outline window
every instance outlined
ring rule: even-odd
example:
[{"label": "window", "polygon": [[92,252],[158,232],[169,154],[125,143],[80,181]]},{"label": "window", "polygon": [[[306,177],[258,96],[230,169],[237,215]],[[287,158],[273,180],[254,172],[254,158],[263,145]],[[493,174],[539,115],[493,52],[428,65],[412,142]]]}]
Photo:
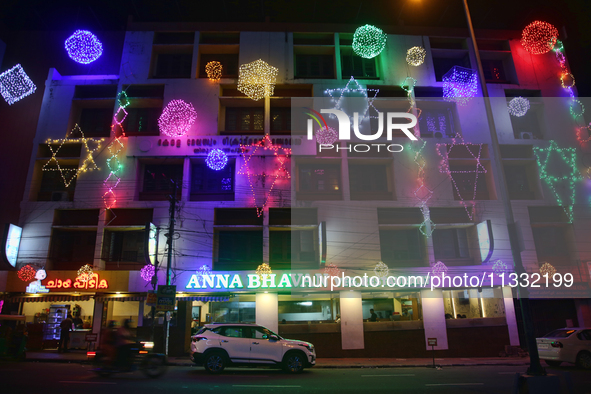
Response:
[{"label": "window", "polygon": [[340,46],[341,62],[341,75],[343,79],[348,79],[352,76],[359,79],[378,79],[378,76],[376,64],[376,58],[368,59],[363,58],[354,53],[352,47],[348,46]]},{"label": "window", "polygon": [[[237,301],[235,296],[231,302],[209,302],[211,320],[205,321],[208,323],[218,322],[223,323],[254,323],[256,319],[256,304],[254,296],[239,296],[240,301]],[[250,329],[247,327],[241,330],[240,335],[246,336]]]},{"label": "window", "polygon": [[226,107],[225,128],[226,131],[235,132],[247,132],[250,134],[254,132],[256,134],[261,134],[264,129],[264,109],[259,107]]},{"label": "window", "polygon": [[476,165],[468,165],[452,164],[452,161],[450,160],[449,168],[451,172],[452,182],[456,184],[453,188],[454,198],[457,200],[486,200],[490,199],[487,184],[487,174],[480,172],[477,178],[475,172]]},{"label": "window", "polygon": [[144,255],[144,250],[145,230],[117,230],[105,229],[103,243],[101,258],[107,262],[106,269],[139,269],[145,264]]},{"label": "window", "polygon": [[192,161],[191,170],[191,201],[234,201],[234,187],[235,159],[231,158],[228,162],[224,169],[217,171],[212,170],[207,167],[204,159],[197,159]]},{"label": "window", "polygon": [[539,193],[537,183],[537,172],[535,167],[535,163],[529,163],[527,164],[505,164],[504,168],[509,197],[512,200],[531,200],[539,198],[535,196]]},{"label": "window", "polygon": [[214,263],[214,270],[239,270],[256,269],[257,266],[262,263],[263,253],[263,234],[262,230],[220,230],[216,232],[217,240],[217,259]]},{"label": "window", "polygon": [[390,169],[391,163],[378,164],[356,163],[351,159],[349,162],[349,176],[351,200],[391,200],[393,197],[391,175]]},{"label": "window", "polygon": [[192,53],[162,53],[157,55],[156,62],[155,71],[152,78],[190,78],[191,74],[192,58]]},{"label": "window", "polygon": [[333,163],[323,161],[312,163],[302,163],[298,164],[298,198],[307,199],[341,199],[342,195],[340,177],[341,179],[341,164]]},{"label": "window", "polygon": [[568,239],[570,238],[566,226],[544,226],[540,227],[532,227],[532,231],[533,235],[537,258],[541,265],[543,262],[547,262],[553,265],[570,265],[570,259]]},{"label": "window", "polygon": [[[110,137],[111,125],[113,117],[113,112],[112,108],[82,108],[78,124],[86,137]],[[81,135],[79,136],[73,135],[73,137],[81,137]]]},{"label": "window", "polygon": [[470,258],[468,242],[467,228],[443,229],[437,228],[433,233],[433,240],[434,256],[436,260],[462,259],[466,259]]},{"label": "window", "polygon": [[156,32],[154,35],[154,41],[152,49],[151,74],[152,78],[191,78],[193,45],[195,36],[194,32]]},{"label": "window", "polygon": [[461,290],[443,290],[443,298],[445,315],[445,319],[497,318],[505,318],[505,308],[501,287],[495,287],[493,288],[484,288],[479,291],[477,289]]},{"label": "window", "polygon": [[127,136],[136,135],[159,135],[158,119],[162,112],[162,107],[157,107],[155,108],[127,108],[126,110],[128,114],[123,124],[123,128]]},{"label": "window", "polygon": [[423,238],[418,229],[418,228],[413,229],[389,230],[379,230],[381,257],[383,262],[391,267],[395,266],[408,265],[423,266],[424,244]]},{"label": "window", "polygon": [[[440,138],[445,137],[454,138],[456,134],[454,118],[451,105],[447,105],[443,104],[437,108],[422,108],[422,111],[418,120],[420,130],[421,138],[430,137]],[[422,106],[421,103],[417,104]]]},{"label": "window", "polygon": [[[217,54],[203,53],[200,55],[199,78],[207,78],[207,74],[205,68],[208,63],[212,61],[216,61],[222,63],[222,78],[237,78],[238,76],[239,57],[238,53],[233,54],[223,53]],[[204,50],[200,46],[200,51]]]},{"label": "window", "polygon": [[332,79],[335,77],[334,70],[334,55],[322,54],[295,54],[295,78],[322,79]]},{"label": "window", "polygon": [[291,107],[277,107],[275,108],[271,108],[271,132],[276,135],[279,134],[291,134]]},{"label": "window", "polygon": [[443,81],[443,77],[451,68],[455,66],[459,66],[467,68],[471,68],[471,65],[468,53],[467,51],[456,51],[452,52],[446,51],[437,51],[433,50],[433,62],[436,79],[439,82]]},{"label": "window", "polygon": [[75,270],[79,269],[81,265],[88,264],[93,264],[97,231],[95,229],[79,228],[63,229],[53,228],[50,243],[50,260],[52,264],[52,269],[59,269],[66,270],[70,269]]},{"label": "window", "polygon": [[[269,246],[270,262],[275,267],[280,268],[285,265],[284,269],[289,269],[292,262],[297,263],[305,262],[314,263],[317,255],[315,245],[314,230],[296,230],[292,229],[289,231],[270,231],[269,236]],[[300,264],[298,267],[302,268]]]},{"label": "window", "polygon": [[[288,323],[304,322],[307,323],[333,323],[340,311],[340,303],[338,297],[333,299],[334,295],[313,293],[313,299],[310,297],[299,297],[293,294],[287,295],[278,295],[278,320]],[[281,330],[281,323],[279,327]]]},{"label": "window", "polygon": [[542,122],[543,109],[542,104],[531,99],[530,100],[530,108],[525,115],[520,117],[514,116],[510,116],[513,131],[515,139],[543,139]]},{"label": "window", "polygon": [[503,61],[498,59],[482,59],[482,65],[485,78],[486,82],[491,83],[510,83],[506,77],[504,68]]},{"label": "window", "polygon": [[158,201],[167,200],[173,189],[173,182],[177,183],[177,199],[180,199],[181,191],[181,186],[183,178],[183,164],[146,164],[143,165],[143,180],[142,189],[139,196],[141,201]]},{"label": "window", "polygon": [[60,171],[41,171],[41,183],[36,197],[36,201],[73,201],[76,184],[76,178],[72,178],[72,176],[78,169],[78,163],[73,164],[71,160],[59,160],[60,166],[64,175],[68,180],[72,179],[68,187],[66,187]]}]

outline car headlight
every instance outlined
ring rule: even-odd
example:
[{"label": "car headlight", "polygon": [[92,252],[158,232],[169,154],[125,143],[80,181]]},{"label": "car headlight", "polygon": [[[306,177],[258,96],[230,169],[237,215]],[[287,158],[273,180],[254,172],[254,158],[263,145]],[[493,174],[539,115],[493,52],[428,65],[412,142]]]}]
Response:
[{"label": "car headlight", "polygon": [[154,342],[141,342],[144,346],[145,349],[153,349],[154,345]]},{"label": "car headlight", "polygon": [[299,343],[299,347],[300,346],[304,347],[310,351],[313,351],[314,350],[314,346],[312,344],[304,343]]}]

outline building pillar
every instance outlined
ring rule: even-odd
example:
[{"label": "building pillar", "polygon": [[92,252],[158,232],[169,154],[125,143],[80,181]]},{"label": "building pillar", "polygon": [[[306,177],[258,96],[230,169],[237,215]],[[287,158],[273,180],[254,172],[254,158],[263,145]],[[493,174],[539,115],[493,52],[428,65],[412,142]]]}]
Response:
[{"label": "building pillar", "polygon": [[[437,338],[437,346],[434,347],[434,350],[444,350],[448,349],[447,329],[445,317],[445,311],[443,299],[443,291],[438,289],[436,290],[421,290],[422,310],[423,322],[425,334],[425,342],[427,345],[427,338]],[[426,350],[431,350],[431,346],[426,345]]]},{"label": "building pillar", "polygon": [[139,327],[143,326],[144,308],[144,301],[142,300],[139,301],[138,316],[137,323],[137,327]]},{"label": "building pillar", "polygon": [[341,330],[342,349],[364,349],[364,329],[363,324],[362,301],[361,293],[357,291],[340,291],[340,298]]},{"label": "building pillar", "polygon": [[510,346],[520,346],[519,336],[517,322],[515,312],[515,307],[513,297],[512,288],[508,286],[504,286],[502,289],[504,304],[505,313],[508,329],[510,341]]},{"label": "building pillar", "polygon": [[278,294],[274,293],[256,293],[256,300],[255,315],[256,323],[266,327],[272,331],[278,332]]},{"label": "building pillar", "polygon": [[102,302],[95,301],[94,305],[93,316],[92,329],[92,333],[98,334],[97,335],[97,341],[95,345],[97,347],[100,342],[100,337],[102,325],[102,319],[104,303]]}]

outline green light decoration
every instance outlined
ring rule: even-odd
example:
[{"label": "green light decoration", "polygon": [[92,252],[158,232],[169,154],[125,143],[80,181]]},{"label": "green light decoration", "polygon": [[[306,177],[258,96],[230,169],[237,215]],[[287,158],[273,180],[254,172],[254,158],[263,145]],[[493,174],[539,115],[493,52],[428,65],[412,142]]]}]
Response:
[{"label": "green light decoration", "polygon": [[385,48],[387,35],[380,29],[371,25],[366,25],[356,29],[354,34],[352,46],[355,53],[361,57],[368,59],[378,56],[383,50]]},{"label": "green light decoration", "polygon": [[[576,165],[576,152],[575,148],[561,148],[551,139],[549,147],[545,148],[535,147],[533,149],[537,162],[539,171],[540,179],[546,182],[556,198],[557,204],[563,208],[571,224],[573,220],[573,206],[575,202],[575,183],[582,179]],[[558,174],[549,174],[549,163],[551,156],[555,156],[563,161],[569,169],[568,173]],[[557,187],[567,187],[569,196],[563,196],[559,192]],[[551,168],[557,168],[554,164]]]}]

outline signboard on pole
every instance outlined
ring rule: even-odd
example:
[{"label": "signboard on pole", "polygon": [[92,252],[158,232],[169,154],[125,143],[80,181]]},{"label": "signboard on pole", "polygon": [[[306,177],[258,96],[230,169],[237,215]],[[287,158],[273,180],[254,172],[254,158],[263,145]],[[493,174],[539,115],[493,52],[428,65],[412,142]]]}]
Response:
[{"label": "signboard on pole", "polygon": [[428,346],[437,346],[437,338],[428,338]]},{"label": "signboard on pole", "polygon": [[156,310],[161,311],[174,311],[175,304],[176,290],[176,285],[158,285],[157,299]]},{"label": "signboard on pole", "polygon": [[157,296],[158,298],[156,291],[152,290],[149,290],[147,294],[146,303],[147,306],[156,306],[157,304]]}]

